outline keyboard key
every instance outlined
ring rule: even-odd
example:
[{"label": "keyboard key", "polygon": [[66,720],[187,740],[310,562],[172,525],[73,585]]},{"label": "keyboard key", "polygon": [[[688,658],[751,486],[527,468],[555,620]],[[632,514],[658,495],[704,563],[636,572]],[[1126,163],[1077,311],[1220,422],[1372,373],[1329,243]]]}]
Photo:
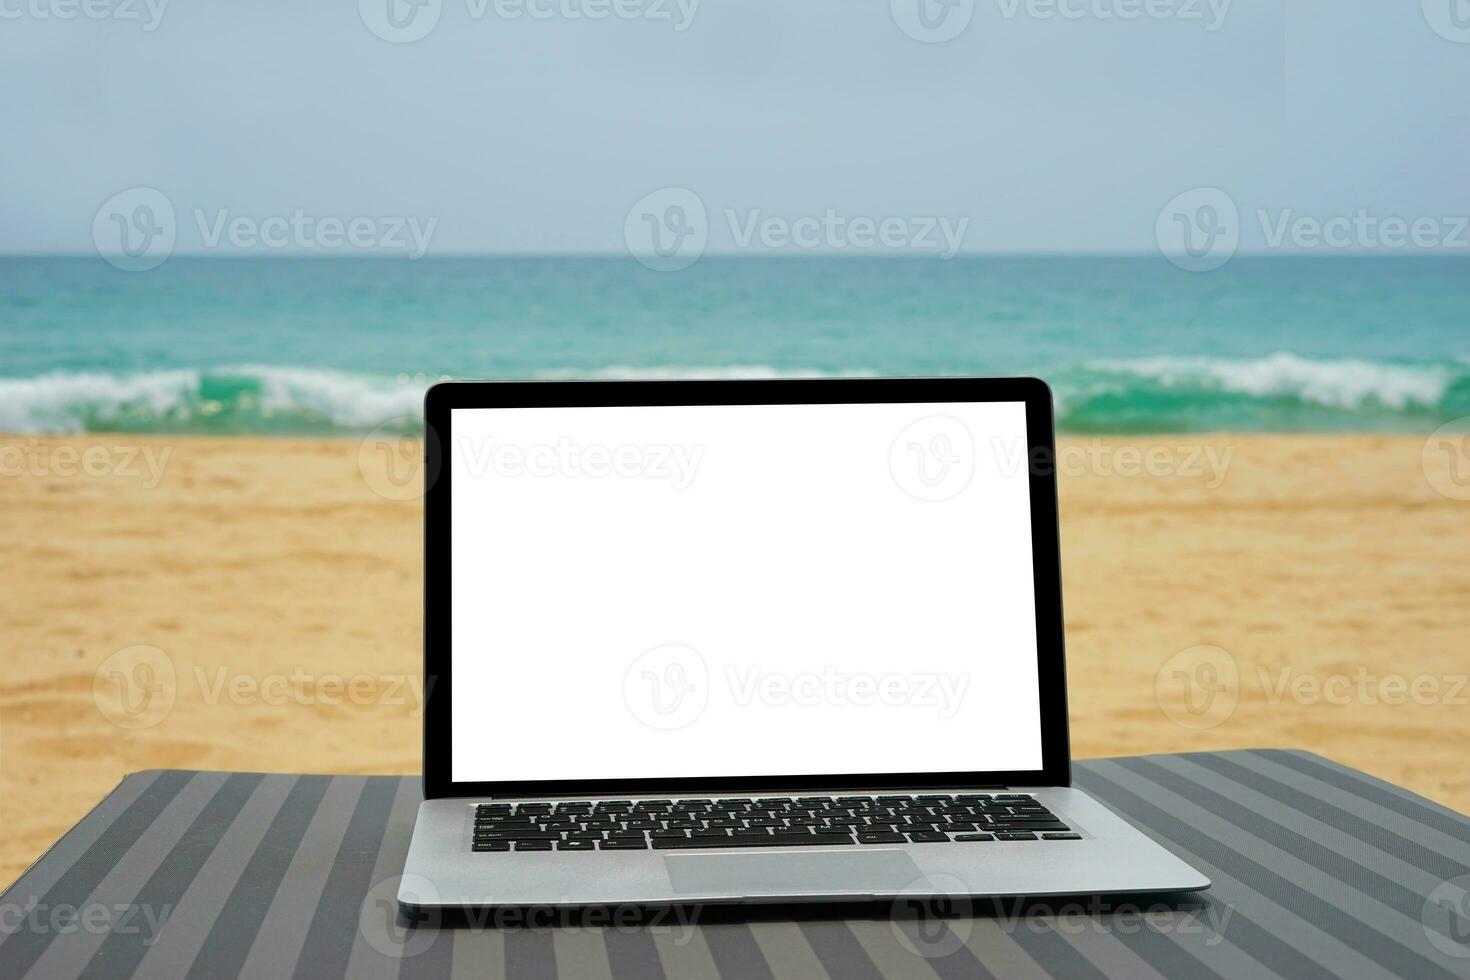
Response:
[{"label": "keyboard key", "polygon": [[1042,833],[1041,836],[1043,840],[1078,840],[1082,839],[1081,835],[1077,833]]},{"label": "keyboard key", "polygon": [[857,838],[860,844],[907,843],[905,835],[895,832],[881,832],[877,833],[859,833]]},{"label": "keyboard key", "polygon": [[1070,828],[1059,821],[1049,821],[999,822],[995,825],[995,829],[999,830],[1022,831],[1020,830],[1035,831],[1067,832]]},{"label": "keyboard key", "polygon": [[985,833],[974,833],[972,834],[959,834],[952,838],[954,841],[963,842],[994,841],[996,839],[994,835]]},{"label": "keyboard key", "polygon": [[1002,841],[1033,841],[1038,839],[1034,833],[1026,832],[1014,832],[998,831],[995,835],[996,839]]},{"label": "keyboard key", "polygon": [[484,833],[475,833],[474,838],[475,842],[490,841],[553,841],[561,839],[560,831],[518,830],[509,830]]},{"label": "keyboard key", "polygon": [[660,839],[653,841],[653,849],[677,849],[745,847],[812,846],[837,846],[853,843],[853,839],[845,835],[839,838],[831,835],[796,834],[775,834],[769,835],[740,837],[736,836],[718,839],[714,838]]},{"label": "keyboard key", "polygon": [[948,842],[949,838],[947,834],[940,832],[929,832],[910,832],[908,836],[910,841],[918,843],[937,842]]},{"label": "keyboard key", "polygon": [[580,851],[595,850],[597,845],[595,840],[587,839],[583,840],[569,840],[561,842],[557,845],[557,850],[562,851],[570,851],[575,850]]},{"label": "keyboard key", "polygon": [[518,852],[523,851],[549,851],[553,849],[553,845],[552,841],[546,840],[538,840],[526,841],[517,841],[514,849]]},{"label": "keyboard key", "polygon": [[647,849],[648,845],[646,841],[642,839],[612,839],[601,842],[598,846],[602,850],[624,850]]},{"label": "keyboard key", "polygon": [[651,831],[650,836],[656,839],[685,839],[687,836],[683,829],[660,829]]},{"label": "keyboard key", "polygon": [[487,841],[485,842],[476,842],[471,845],[474,852],[502,852],[510,850],[511,846],[510,841]]}]

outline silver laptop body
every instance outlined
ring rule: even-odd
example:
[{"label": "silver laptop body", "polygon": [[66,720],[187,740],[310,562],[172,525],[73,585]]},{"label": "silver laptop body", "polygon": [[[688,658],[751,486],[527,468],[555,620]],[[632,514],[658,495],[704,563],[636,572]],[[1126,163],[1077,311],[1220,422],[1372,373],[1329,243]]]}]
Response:
[{"label": "silver laptop body", "polygon": [[793,381],[448,383],[430,389],[425,408],[425,789],[397,898],[407,913],[502,906],[568,908],[783,902],[860,902],[917,896],[1028,897],[1186,892],[1209,887],[1207,878],[1070,783],[1052,408],[1047,386],[1029,378]]}]

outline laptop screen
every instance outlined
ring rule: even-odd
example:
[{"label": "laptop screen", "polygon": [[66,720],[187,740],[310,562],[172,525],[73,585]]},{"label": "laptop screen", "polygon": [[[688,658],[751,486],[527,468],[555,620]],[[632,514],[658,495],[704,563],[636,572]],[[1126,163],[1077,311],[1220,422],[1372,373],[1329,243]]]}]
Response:
[{"label": "laptop screen", "polygon": [[1042,769],[1042,752],[1025,405],[1020,402],[453,409],[445,460],[451,469],[452,779],[464,781],[786,776]]}]

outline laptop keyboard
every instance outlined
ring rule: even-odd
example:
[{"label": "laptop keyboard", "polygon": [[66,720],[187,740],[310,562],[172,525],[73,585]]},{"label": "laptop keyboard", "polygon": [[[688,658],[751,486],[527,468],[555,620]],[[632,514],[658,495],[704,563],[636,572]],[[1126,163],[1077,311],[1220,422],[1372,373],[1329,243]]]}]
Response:
[{"label": "laptop keyboard", "polygon": [[475,852],[680,849],[901,844],[911,843],[1078,840],[1082,838],[1031,796],[1023,794],[825,796],[617,801],[490,803],[477,806],[471,848]]}]

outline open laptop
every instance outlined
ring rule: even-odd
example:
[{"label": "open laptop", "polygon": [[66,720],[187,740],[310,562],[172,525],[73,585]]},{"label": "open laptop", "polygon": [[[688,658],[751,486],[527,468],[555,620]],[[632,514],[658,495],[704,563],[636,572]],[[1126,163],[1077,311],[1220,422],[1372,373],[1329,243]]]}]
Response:
[{"label": "open laptop", "polygon": [[581,906],[875,900],[918,895],[1027,896],[1191,891],[1209,880],[1070,783],[1051,392],[1035,379],[813,380],[437,384],[426,397],[424,792],[398,897],[407,912],[491,906]]}]

